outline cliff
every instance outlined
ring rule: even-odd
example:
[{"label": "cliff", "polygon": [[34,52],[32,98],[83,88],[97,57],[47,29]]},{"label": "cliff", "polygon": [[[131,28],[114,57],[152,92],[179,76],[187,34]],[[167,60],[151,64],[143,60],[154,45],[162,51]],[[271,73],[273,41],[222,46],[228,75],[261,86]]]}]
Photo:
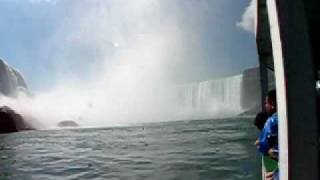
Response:
[{"label": "cliff", "polygon": [[250,114],[254,114],[260,111],[261,109],[261,94],[260,81],[260,77],[259,68],[251,68],[253,69],[248,69],[243,72],[243,77],[241,87],[241,92],[240,99],[242,108],[252,113],[248,113]]},{"label": "cliff", "polygon": [[9,107],[5,106],[1,107],[0,108],[0,133],[5,133],[16,132],[24,130],[29,130],[33,129],[29,124],[25,122],[24,118],[19,114],[18,114],[13,110]]},{"label": "cliff", "polygon": [[[16,97],[17,93],[22,91],[28,94],[29,94],[28,88],[26,83],[21,73],[19,72],[15,69],[11,67],[4,61],[0,59],[0,95],[13,98]],[[28,130],[33,129],[25,120],[21,115],[16,112],[11,108],[7,106],[3,106],[1,107],[0,108],[0,133],[6,133],[15,132],[23,130]]]}]

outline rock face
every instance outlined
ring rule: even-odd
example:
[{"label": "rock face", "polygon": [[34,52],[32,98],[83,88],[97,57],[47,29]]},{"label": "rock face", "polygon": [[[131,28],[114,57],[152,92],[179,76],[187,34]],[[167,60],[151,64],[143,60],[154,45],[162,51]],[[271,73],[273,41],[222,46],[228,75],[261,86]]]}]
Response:
[{"label": "rock face", "polygon": [[[18,71],[11,67],[4,61],[0,59],[0,95],[13,98],[19,93],[17,92],[26,92],[24,93],[29,94],[28,88],[26,83],[22,75]],[[23,130],[28,130],[32,129],[30,125],[29,126],[21,115],[16,113],[14,110],[7,106],[3,106],[1,107],[0,108],[0,133],[6,133],[15,132]]]},{"label": "rock face", "polygon": [[15,111],[10,108],[6,106],[2,106],[1,108],[0,106],[0,133],[7,133],[16,132],[24,130],[29,130],[33,129],[32,127],[25,122],[21,115],[16,113]]},{"label": "rock face", "polygon": [[251,68],[253,69],[248,69],[243,72],[243,77],[241,89],[241,105],[243,109],[250,111],[252,111],[252,114],[255,114],[260,111],[261,103],[261,95],[260,82],[260,78],[259,69],[257,68]]},{"label": "rock face", "polygon": [[[260,75],[259,68],[250,68],[252,69],[248,69],[243,72],[243,78],[241,88],[241,105],[244,110],[246,110],[247,111],[243,113],[246,114],[254,115],[261,111],[261,94],[260,79]],[[270,90],[275,88],[275,81],[274,76],[272,73],[268,73],[268,89]]]},{"label": "rock face", "polygon": [[57,126],[60,127],[78,127],[78,124],[74,121],[70,120],[67,120],[59,122]]},{"label": "rock face", "polygon": [[19,91],[23,91],[27,93],[28,93],[28,88],[26,83],[21,73],[19,72],[15,69],[11,67],[4,61],[0,59],[0,94],[2,94],[5,96],[14,97]]}]

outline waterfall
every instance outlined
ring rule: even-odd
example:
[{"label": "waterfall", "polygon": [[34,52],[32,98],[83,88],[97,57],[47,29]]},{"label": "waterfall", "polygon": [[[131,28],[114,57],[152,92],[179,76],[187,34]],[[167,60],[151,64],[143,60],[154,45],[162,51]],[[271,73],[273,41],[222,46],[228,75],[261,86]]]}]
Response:
[{"label": "waterfall", "polygon": [[242,112],[241,101],[241,96],[242,74],[239,75],[220,79],[206,81],[179,86],[176,93],[177,95],[177,111],[181,113],[179,115],[192,117],[192,119],[217,118],[234,116],[239,114]]},{"label": "waterfall", "polygon": [[[155,122],[164,121],[214,119],[232,117],[248,112],[254,107],[258,107],[260,101],[259,88],[259,79],[258,72],[254,69],[244,73],[229,77],[185,84],[161,84],[154,83],[150,85],[143,83],[138,84],[136,81],[128,82],[121,79],[116,79],[110,82],[111,86],[102,86],[83,88],[73,88],[63,87],[54,91],[42,94],[38,94],[33,96],[16,96],[19,98],[6,99],[4,98],[0,99],[2,104],[10,106],[25,117],[32,124],[39,129],[54,128],[60,121],[67,120],[74,120],[83,127],[111,126],[131,123],[144,122]],[[26,88],[25,82],[21,74],[9,66],[4,62],[0,60],[0,91],[3,95],[14,97],[21,87]]]},{"label": "waterfall", "polygon": [[28,89],[25,81],[23,77],[20,72],[19,72],[15,69],[11,67],[4,61],[0,59],[0,94],[2,94],[6,96],[14,96],[17,92],[23,90],[21,91],[27,92],[27,88]]}]

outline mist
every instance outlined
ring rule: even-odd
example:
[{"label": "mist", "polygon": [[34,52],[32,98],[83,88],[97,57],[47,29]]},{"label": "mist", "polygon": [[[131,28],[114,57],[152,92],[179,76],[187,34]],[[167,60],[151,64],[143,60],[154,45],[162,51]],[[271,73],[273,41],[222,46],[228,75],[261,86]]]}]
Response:
[{"label": "mist", "polygon": [[[186,86],[197,79],[197,71],[201,75],[201,70],[197,69],[196,63],[204,63],[202,57],[204,49],[201,45],[201,23],[197,23],[206,15],[208,6],[207,1],[194,2],[190,0],[188,3],[152,0],[137,0],[133,1],[113,0],[105,1],[92,0],[88,1],[68,1],[64,16],[39,50],[44,61],[48,61],[48,72],[54,72],[54,77],[44,84],[50,84],[47,88],[34,92],[34,96],[30,97],[20,94],[17,99],[2,98],[2,103],[9,104],[22,114],[40,129],[54,128],[59,121],[66,120],[74,120],[83,127],[110,126],[143,122],[149,122],[203,118],[212,118],[232,116],[239,112],[239,108],[231,109],[217,101],[221,108],[215,105],[215,110],[203,115],[197,115],[190,109],[185,109],[178,107],[177,98],[182,86]],[[32,3],[52,3],[52,6],[59,6],[59,1],[32,1]],[[189,20],[184,19],[183,13],[192,13]],[[222,58],[218,53],[214,58]],[[181,13],[182,8],[187,10]],[[178,8],[167,8],[173,6]]]}]

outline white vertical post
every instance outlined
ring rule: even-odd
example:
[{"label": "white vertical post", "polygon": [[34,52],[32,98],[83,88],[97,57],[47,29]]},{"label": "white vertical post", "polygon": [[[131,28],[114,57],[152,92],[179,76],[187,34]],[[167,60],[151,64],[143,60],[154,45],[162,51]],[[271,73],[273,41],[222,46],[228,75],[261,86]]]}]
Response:
[{"label": "white vertical post", "polygon": [[274,67],[276,84],[277,98],[279,125],[278,132],[279,130],[279,146],[280,150],[279,154],[279,158],[280,180],[288,180],[288,164],[289,166],[288,157],[288,131],[287,126],[288,122],[287,109],[287,104],[286,89],[284,67],[283,56],[282,51],[282,47],[280,35],[279,23],[276,5],[274,0],[267,0],[267,4],[269,19],[270,29],[272,44],[274,63]]},{"label": "white vertical post", "polygon": [[310,21],[310,17],[314,17],[310,9],[317,7],[314,0],[267,0],[267,5],[269,17],[276,79],[277,98],[279,118],[279,144],[280,152],[279,156],[280,176],[281,180],[319,179],[319,126],[317,108],[315,84],[315,66],[316,62],[315,58],[316,52],[312,50],[312,41],[315,38],[310,30],[315,31],[316,21]]}]

